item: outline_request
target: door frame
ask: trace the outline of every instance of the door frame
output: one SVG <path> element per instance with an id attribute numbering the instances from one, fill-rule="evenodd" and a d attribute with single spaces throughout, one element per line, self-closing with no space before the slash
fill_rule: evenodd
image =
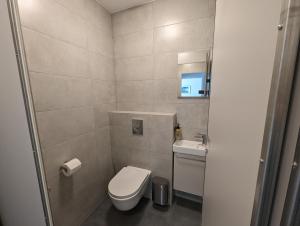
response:
<path id="1" fill-rule="evenodd" d="M 281 221 L 281 226 L 297 226 L 300 221 L 300 168 L 299 164 L 300 160 L 300 129 L 299 127 L 298 134 L 298 138 L 295 151 L 294 160 L 291 171 L 290 179 L 286 198 L 285 202 L 282 216 Z"/>
<path id="2" fill-rule="evenodd" d="M 298 51 L 300 30 L 299 23 L 300 19 L 299 10 L 299 0 L 283 0 L 282 10 L 278 27 L 278 37 L 273 71 L 271 87 L 264 133 L 262 149 L 261 153 L 259 170 L 255 195 L 252 213 L 251 226 L 269 226 L 271 215 L 279 169 L 282 147 L 284 138 L 290 101 Z"/>
<path id="3" fill-rule="evenodd" d="M 8 12 L 9 14 L 13 40 L 15 48 L 15 52 L 17 61 L 22 90 L 29 129 L 33 151 L 36 171 L 39 183 L 40 190 L 43 206 L 46 223 L 47 226 L 53 226 L 52 214 L 50 206 L 49 198 L 44 169 L 42 158 L 41 147 L 38 133 L 35 113 L 32 94 L 30 85 L 28 67 L 26 58 L 24 42 L 22 33 L 21 24 L 18 5 L 18 0 L 7 0 Z"/>

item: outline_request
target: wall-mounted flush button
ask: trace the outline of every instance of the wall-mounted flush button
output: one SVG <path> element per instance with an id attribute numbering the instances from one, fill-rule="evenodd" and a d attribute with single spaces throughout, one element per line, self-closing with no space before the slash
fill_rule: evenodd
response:
<path id="1" fill-rule="evenodd" d="M 137 119 L 132 119 L 132 133 L 135 135 L 143 135 L 143 120 Z"/>

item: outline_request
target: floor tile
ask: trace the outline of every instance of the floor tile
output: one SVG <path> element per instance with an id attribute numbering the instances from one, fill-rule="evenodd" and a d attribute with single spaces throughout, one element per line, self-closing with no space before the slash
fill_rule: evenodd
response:
<path id="1" fill-rule="evenodd" d="M 118 211 L 112 204 L 108 197 L 82 225 L 83 226 L 201 226 L 201 205 L 181 198 L 175 198 L 172 206 L 163 208 L 153 205 L 152 201 L 148 199 L 144 198 L 140 201 L 138 205 L 132 210 L 125 212 Z"/>

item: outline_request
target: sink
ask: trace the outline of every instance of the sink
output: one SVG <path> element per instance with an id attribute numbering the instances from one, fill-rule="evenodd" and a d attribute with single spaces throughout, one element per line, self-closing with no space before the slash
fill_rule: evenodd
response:
<path id="1" fill-rule="evenodd" d="M 173 159 L 174 159 L 173 170 L 173 186 L 174 190 L 183 192 L 189 194 L 195 195 L 197 197 L 203 197 L 204 193 L 205 170 L 206 164 L 206 156 L 208 151 L 207 146 L 202 144 L 201 142 L 185 140 L 177 140 L 173 145 L 173 150 L 174 154 Z"/>
<path id="2" fill-rule="evenodd" d="M 198 156 L 206 156 L 208 151 L 206 145 L 202 144 L 201 142 L 185 140 L 177 140 L 173 145 L 173 152 L 177 153 L 193 155 Z"/>

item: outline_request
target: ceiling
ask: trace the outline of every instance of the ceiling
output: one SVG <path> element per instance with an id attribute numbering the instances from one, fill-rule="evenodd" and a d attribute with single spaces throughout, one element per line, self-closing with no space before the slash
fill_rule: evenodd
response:
<path id="1" fill-rule="evenodd" d="M 130 8 L 136 6 L 151 2 L 154 0 L 97 0 L 103 7 L 111 13 L 113 13 Z"/>

